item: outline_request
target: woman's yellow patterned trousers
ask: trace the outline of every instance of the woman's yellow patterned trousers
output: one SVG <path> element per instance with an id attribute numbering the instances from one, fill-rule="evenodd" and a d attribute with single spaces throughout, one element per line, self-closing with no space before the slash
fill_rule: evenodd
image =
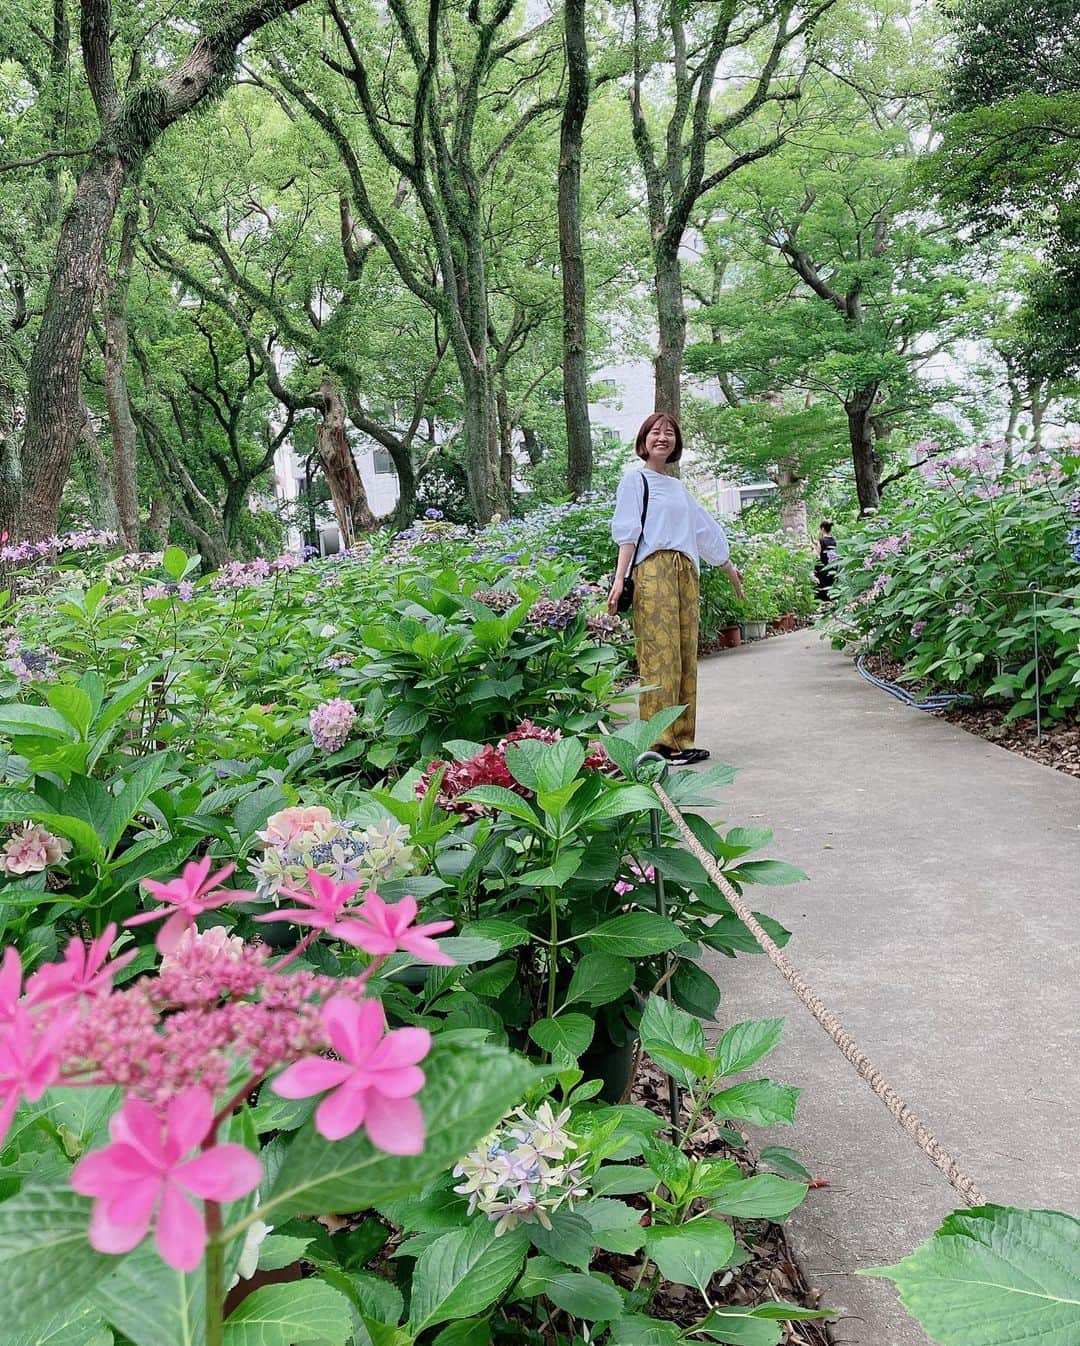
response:
<path id="1" fill-rule="evenodd" d="M 658 745 L 675 750 L 695 746 L 699 609 L 699 578 L 693 562 L 681 552 L 666 550 L 651 554 L 633 570 L 634 585 L 633 616 L 636 651 L 640 682 L 654 689 L 640 693 L 639 714 L 643 721 L 671 706 L 680 705 L 687 707 L 672 726 L 659 735 Z"/>

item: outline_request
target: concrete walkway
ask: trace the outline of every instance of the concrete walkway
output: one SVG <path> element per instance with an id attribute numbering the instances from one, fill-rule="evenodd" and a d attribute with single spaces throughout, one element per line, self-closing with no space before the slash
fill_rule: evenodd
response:
<path id="1" fill-rule="evenodd" d="M 701 665 L 698 739 L 720 761 L 740 768 L 716 815 L 733 824 L 771 825 L 776 839 L 765 854 L 801 865 L 811 882 L 752 891 L 755 907 L 776 916 L 794 933 L 788 951 L 796 965 L 992 1202 L 1080 1211 L 1080 992 L 1077 917 L 1080 900 L 1080 783 L 900 703 L 859 678 L 850 660 L 826 647 L 814 632 L 798 632 L 722 654 Z M 795 1132 L 771 1129 L 768 1141 L 798 1148 L 809 1170 L 830 1185 L 812 1192 L 789 1226 L 799 1259 L 828 1302 L 846 1312 L 834 1335 L 843 1346 L 924 1346 L 928 1339 L 900 1308 L 890 1283 L 854 1276 L 856 1268 L 893 1263 L 929 1235 L 959 1201 L 946 1181 L 903 1133 L 762 956 L 711 964 L 723 992 L 720 1023 L 785 1014 L 788 1027 L 766 1073 L 804 1088 Z"/>

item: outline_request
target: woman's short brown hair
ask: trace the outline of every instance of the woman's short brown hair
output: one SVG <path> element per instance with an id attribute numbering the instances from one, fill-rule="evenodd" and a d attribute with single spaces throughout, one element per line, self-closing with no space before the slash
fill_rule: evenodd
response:
<path id="1" fill-rule="evenodd" d="M 667 412 L 654 412 L 645 419 L 639 429 L 635 443 L 635 454 L 642 459 L 647 459 L 645 444 L 646 438 L 649 432 L 658 422 L 665 421 L 671 426 L 675 440 L 675 447 L 666 459 L 666 463 L 676 463 L 681 459 L 683 448 L 683 440 L 680 426 L 676 418 Z"/>

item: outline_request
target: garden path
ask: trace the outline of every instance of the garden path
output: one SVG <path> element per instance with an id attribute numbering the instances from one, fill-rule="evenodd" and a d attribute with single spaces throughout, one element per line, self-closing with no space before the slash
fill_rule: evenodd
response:
<path id="1" fill-rule="evenodd" d="M 730 651 L 701 664 L 698 740 L 740 771 L 717 813 L 733 824 L 771 825 L 776 837 L 766 854 L 803 866 L 811 882 L 754 891 L 755 903 L 793 931 L 789 952 L 809 981 L 992 1202 L 1080 1211 L 1075 1119 L 1080 1112 L 1080 949 L 1075 938 L 1080 879 L 1080 781 L 965 733 L 955 725 L 904 706 L 859 678 L 851 662 L 807 630 Z M 793 1135 L 769 1133 L 768 1142 L 795 1146 L 813 1175 L 826 1181 L 791 1219 L 792 1242 L 812 1282 L 846 1315 L 834 1334 L 841 1346 L 924 1346 L 928 1339 L 900 1307 L 890 1282 L 854 1276 L 855 1268 L 893 1263 L 929 1235 L 958 1200 L 763 959 L 742 957 L 711 965 L 723 991 L 720 1024 L 753 1017 L 786 1015 L 786 1035 L 768 1063 L 770 1076 L 805 1088 Z"/>

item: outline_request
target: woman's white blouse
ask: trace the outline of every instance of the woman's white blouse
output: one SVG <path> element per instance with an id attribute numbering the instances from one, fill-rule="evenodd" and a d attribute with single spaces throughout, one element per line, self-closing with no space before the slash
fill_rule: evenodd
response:
<path id="1" fill-rule="evenodd" d="M 643 498 L 642 477 L 648 477 L 649 499 L 643 539 L 637 555 L 637 565 L 659 550 L 676 550 L 688 556 L 700 571 L 700 560 L 715 566 L 723 565 L 731 555 L 725 530 L 691 495 L 679 479 L 644 468 L 626 473 L 619 483 L 611 529 L 613 541 L 618 545 L 636 543 L 642 532 L 641 517 Z"/>

